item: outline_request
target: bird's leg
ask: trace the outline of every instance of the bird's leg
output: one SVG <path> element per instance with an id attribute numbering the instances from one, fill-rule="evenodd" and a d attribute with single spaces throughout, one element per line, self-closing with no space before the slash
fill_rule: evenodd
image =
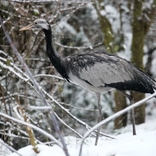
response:
<path id="1" fill-rule="evenodd" d="M 100 93 L 96 93 L 98 102 L 98 106 L 99 114 L 99 121 L 101 121 L 103 117 L 102 116 L 102 110 L 101 101 L 101 97 Z"/>
<path id="2" fill-rule="evenodd" d="M 100 97 L 102 96 L 98 93 L 96 93 L 97 98 L 98 102 L 98 106 L 99 114 L 98 122 L 102 121 L 102 110 L 101 107 L 102 109 L 100 102 L 101 98 Z M 100 127 L 98 130 L 97 128 L 97 133 L 95 143 L 96 146 L 98 144 L 98 140 L 100 132 Z"/>
<path id="3" fill-rule="evenodd" d="M 133 135 L 136 135 L 135 120 L 135 114 L 134 109 L 132 109 L 130 114 L 132 123 Z M 134 100 L 132 96 L 124 92 L 118 90 L 118 92 L 119 92 L 123 95 L 129 99 L 130 103 L 131 106 L 134 102 Z"/>

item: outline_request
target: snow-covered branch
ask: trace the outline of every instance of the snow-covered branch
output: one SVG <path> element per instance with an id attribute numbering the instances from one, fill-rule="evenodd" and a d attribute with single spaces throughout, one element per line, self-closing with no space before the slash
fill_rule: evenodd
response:
<path id="1" fill-rule="evenodd" d="M 6 114 L 0 112 L 0 116 L 4 117 L 5 118 L 9 119 L 20 124 L 28 126 L 32 128 L 42 134 L 46 136 L 53 141 L 58 145 L 61 147 L 62 147 L 61 143 L 50 134 L 38 127 L 29 123 L 25 122 L 10 116 Z"/>
<path id="2" fill-rule="evenodd" d="M 105 124 L 116 118 L 129 111 L 143 104 L 143 103 L 156 96 L 156 92 L 151 95 L 135 103 L 120 111 L 114 114 L 102 121 L 97 124 L 84 134 L 81 144 L 79 155 L 80 156 L 81 156 L 83 144 L 85 140 L 92 132 L 100 127 Z"/>

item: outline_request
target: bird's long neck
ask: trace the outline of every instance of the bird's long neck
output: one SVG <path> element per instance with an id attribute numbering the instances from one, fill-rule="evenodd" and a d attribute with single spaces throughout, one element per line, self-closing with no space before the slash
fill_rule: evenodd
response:
<path id="1" fill-rule="evenodd" d="M 61 75 L 61 76 L 69 81 L 69 78 L 66 71 L 65 66 L 65 61 L 55 50 L 52 44 L 52 34 L 51 29 L 47 30 L 43 30 L 45 34 L 46 42 L 46 51 L 49 58 L 53 65 L 56 69 Z"/>

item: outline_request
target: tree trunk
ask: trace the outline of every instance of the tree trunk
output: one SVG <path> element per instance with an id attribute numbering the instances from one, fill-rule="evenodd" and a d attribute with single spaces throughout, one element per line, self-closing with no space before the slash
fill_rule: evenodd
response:
<path id="1" fill-rule="evenodd" d="M 132 25 L 132 34 L 133 34 L 131 50 L 132 48 L 132 57 L 131 61 L 138 67 L 144 68 L 143 67 L 143 60 L 144 50 L 143 52 L 144 40 L 146 35 L 153 21 L 155 14 L 156 6 L 156 1 L 153 1 L 153 4 L 152 4 L 150 9 L 143 10 L 142 6 L 143 2 L 138 0 L 134 0 L 133 20 Z M 144 122 L 145 120 L 145 104 L 135 109 L 136 120 L 136 124 L 139 124 Z M 135 102 L 140 100 L 144 98 L 145 97 L 144 94 L 138 93 L 133 93 L 132 91 L 132 97 L 133 95 L 134 99 Z M 149 18 L 147 19 L 146 17 L 145 19 L 145 15 Z"/>
<path id="2" fill-rule="evenodd" d="M 115 108 L 115 112 L 117 112 L 125 108 L 126 108 L 127 104 L 126 106 L 126 100 L 125 96 L 122 95 L 117 92 L 115 92 L 114 99 L 116 104 Z M 119 129 L 126 126 L 127 124 L 127 113 L 124 114 L 120 116 L 114 120 L 114 127 L 115 129 Z"/>
<path id="3" fill-rule="evenodd" d="M 145 37 L 144 30 L 144 24 L 141 18 L 142 12 L 142 1 L 136 0 L 134 2 L 133 18 L 132 29 L 133 38 L 132 39 L 132 47 L 131 45 L 132 53 L 132 60 L 131 58 L 132 63 L 136 66 L 140 68 L 143 68 L 143 56 L 144 50 L 143 52 L 144 38 Z M 145 104 L 143 104 L 135 109 L 136 121 L 137 124 L 143 123 L 145 120 Z M 144 98 L 144 94 L 136 92 L 134 93 L 132 93 L 132 95 L 134 98 L 134 100 L 135 102 L 140 100 Z"/>

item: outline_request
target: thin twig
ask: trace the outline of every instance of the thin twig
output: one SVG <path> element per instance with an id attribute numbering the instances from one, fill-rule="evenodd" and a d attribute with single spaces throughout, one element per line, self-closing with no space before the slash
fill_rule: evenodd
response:
<path id="1" fill-rule="evenodd" d="M 83 137 L 76 131 L 67 124 L 55 113 L 55 115 L 59 121 L 73 132 L 81 138 Z"/>
<path id="2" fill-rule="evenodd" d="M 91 50 L 98 47 L 103 45 L 103 43 L 101 42 L 93 46 L 79 47 L 75 47 L 59 44 L 61 43 L 55 42 L 55 44 L 61 47 L 68 49 L 79 50 L 79 51 L 84 50 Z"/>
<path id="3" fill-rule="evenodd" d="M 56 23 L 52 25 L 52 27 L 63 21 L 67 20 L 68 19 L 77 11 L 82 8 L 89 3 L 86 2 L 84 3 L 80 3 L 80 5 L 76 7 L 76 9 L 71 12 L 71 13 L 67 15 L 59 21 L 58 22 L 54 22 Z M 50 23 L 54 21 L 52 20 L 56 19 L 54 18 L 48 22 L 50 22 Z"/>

